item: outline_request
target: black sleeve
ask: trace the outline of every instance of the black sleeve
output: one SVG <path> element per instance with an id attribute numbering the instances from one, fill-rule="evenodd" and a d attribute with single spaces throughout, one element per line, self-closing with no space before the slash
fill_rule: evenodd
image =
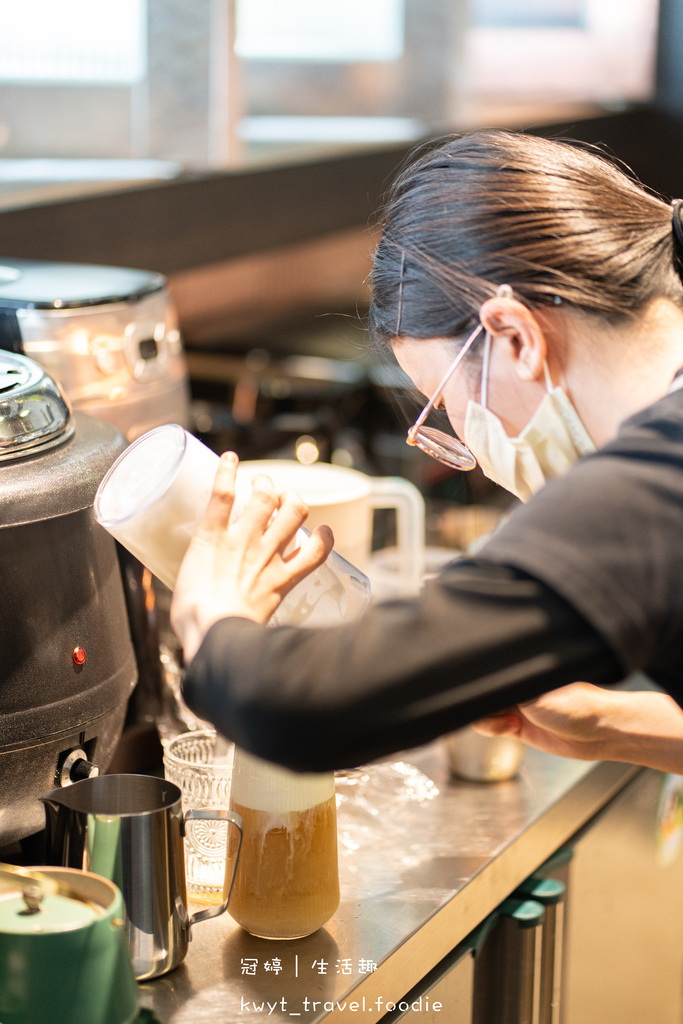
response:
<path id="1" fill-rule="evenodd" d="M 579 679 L 605 684 L 618 681 L 623 675 L 615 655 L 590 625 L 560 597 L 533 577 L 513 569 L 469 560 L 456 563 L 424 588 L 420 601 L 387 603 L 371 608 L 360 623 L 324 629 L 268 628 L 243 619 L 224 619 L 213 626 L 191 664 L 184 683 L 184 697 L 190 707 L 237 744 L 259 756 L 297 770 L 314 771 L 348 767 L 430 741 L 477 718 Z"/>
<path id="2" fill-rule="evenodd" d="M 589 621 L 616 654 L 625 674 L 640 670 L 665 687 L 674 699 L 683 704 L 683 390 L 678 390 L 624 423 L 615 441 L 577 463 L 568 474 L 549 483 L 527 505 L 520 508 L 477 554 L 481 562 L 512 567 L 532 576 L 561 597 Z"/>

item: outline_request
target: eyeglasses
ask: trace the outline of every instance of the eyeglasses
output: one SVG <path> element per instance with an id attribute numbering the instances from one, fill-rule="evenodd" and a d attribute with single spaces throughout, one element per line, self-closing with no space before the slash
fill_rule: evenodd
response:
<path id="1" fill-rule="evenodd" d="M 423 425 L 446 385 L 483 329 L 481 322 L 466 340 L 463 346 L 439 384 L 434 394 L 408 432 L 407 444 L 418 447 L 424 452 L 445 465 L 461 470 L 470 470 L 475 468 L 477 464 L 475 457 L 466 445 L 454 437 L 434 428 L 427 427 Z"/>

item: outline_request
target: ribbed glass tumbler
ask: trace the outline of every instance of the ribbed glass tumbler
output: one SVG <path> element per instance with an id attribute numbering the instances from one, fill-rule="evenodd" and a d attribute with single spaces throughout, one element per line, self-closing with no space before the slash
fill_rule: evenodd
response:
<path id="1" fill-rule="evenodd" d="M 234 746 L 213 731 L 203 730 L 180 734 L 168 743 L 164 752 L 164 776 L 177 785 L 182 793 L 183 810 L 211 808 L 229 810 Z M 222 902 L 226 855 L 227 835 L 226 822 L 206 819 L 188 822 L 185 840 L 185 852 L 188 898 L 193 901 L 216 904 Z"/>

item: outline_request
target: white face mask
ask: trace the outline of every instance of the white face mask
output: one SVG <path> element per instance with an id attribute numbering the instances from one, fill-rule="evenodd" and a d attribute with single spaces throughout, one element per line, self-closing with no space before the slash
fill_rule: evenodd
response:
<path id="1" fill-rule="evenodd" d="M 508 437 L 499 418 L 486 405 L 491 334 L 487 334 L 485 340 L 480 402 L 468 401 L 464 429 L 464 439 L 486 476 L 526 503 L 548 480 L 566 473 L 580 456 L 597 450 L 565 391 L 559 386 L 553 386 L 546 363 L 544 369 L 547 392 L 529 423 L 517 437 Z"/>

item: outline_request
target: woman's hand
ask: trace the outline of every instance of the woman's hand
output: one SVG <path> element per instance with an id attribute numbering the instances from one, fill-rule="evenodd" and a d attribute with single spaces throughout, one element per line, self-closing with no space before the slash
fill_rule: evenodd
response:
<path id="1" fill-rule="evenodd" d="M 179 570 L 171 605 L 171 623 L 182 644 L 186 661 L 190 661 L 198 649 L 208 629 L 221 618 L 237 615 L 263 624 L 270 618 L 284 596 L 301 580 L 325 561 L 333 546 L 333 536 L 328 527 L 317 527 L 300 547 L 292 551 L 286 551 L 309 513 L 300 496 L 290 492 L 277 496 L 272 480 L 264 476 L 253 477 L 251 497 L 239 520 L 227 527 L 235 497 L 235 482 L 238 460 L 234 453 L 225 453 L 221 458 L 208 508 L 189 546 Z"/>
<path id="2" fill-rule="evenodd" d="M 614 694 L 587 683 L 575 683 L 550 692 L 536 699 L 474 723 L 475 730 L 486 736 L 515 735 L 528 745 L 547 752 L 576 759 L 595 760 L 606 756 L 600 752 L 606 741 L 606 731 L 603 715 L 609 716 L 609 699 Z"/>
<path id="3" fill-rule="evenodd" d="M 683 710 L 667 695 L 652 691 L 628 691 L 606 690 L 587 683 L 579 682 L 555 690 L 525 704 L 474 723 L 474 728 L 485 736 L 516 735 L 528 745 L 557 755 L 585 760 L 613 760 L 641 765 L 672 773 L 683 773 Z"/>

